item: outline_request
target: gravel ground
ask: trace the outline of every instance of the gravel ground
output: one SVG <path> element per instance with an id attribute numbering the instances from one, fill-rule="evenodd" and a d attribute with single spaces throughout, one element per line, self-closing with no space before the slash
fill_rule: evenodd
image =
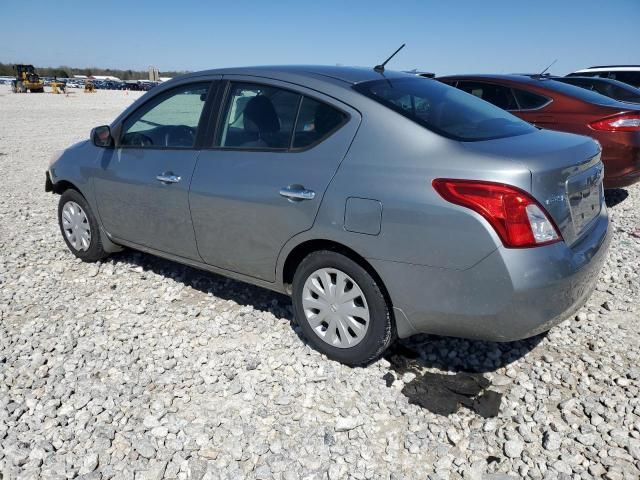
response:
<path id="1" fill-rule="evenodd" d="M 270 292 L 139 253 L 123 251 L 101 264 L 81 264 L 66 249 L 56 223 L 57 197 L 44 192 L 44 171 L 53 152 L 87 136 L 90 126 L 106 123 L 140 94 L 116 92 L 62 95 L 15 95 L 0 89 L 0 164 L 3 179 L 0 198 L 0 479 L 111 479 L 244 479 L 423 479 L 583 478 L 632 479 L 640 478 L 640 341 L 638 336 L 640 241 L 640 185 L 608 195 L 615 239 L 596 291 L 583 310 L 547 335 L 515 343 L 499 344 L 423 336 L 400 342 L 386 357 L 366 368 L 352 369 L 331 361 L 307 347 L 292 326 L 290 300 Z"/>

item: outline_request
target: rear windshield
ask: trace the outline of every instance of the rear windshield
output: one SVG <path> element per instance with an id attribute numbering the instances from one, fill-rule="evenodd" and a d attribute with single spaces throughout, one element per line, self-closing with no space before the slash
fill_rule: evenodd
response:
<path id="1" fill-rule="evenodd" d="M 540 86 L 562 94 L 577 98 L 583 101 L 601 105 L 617 105 L 617 101 L 602 94 L 573 85 L 571 85 L 554 80 L 542 80 Z"/>
<path id="2" fill-rule="evenodd" d="M 610 71 L 604 70 L 599 70 L 597 71 L 575 72 L 568 75 L 569 76 L 583 76 L 607 78 L 623 82 L 640 89 L 640 71 L 619 71 L 614 70 Z"/>
<path id="3" fill-rule="evenodd" d="M 396 78 L 365 82 L 355 85 L 354 89 L 434 132 L 446 137 L 461 141 L 480 141 L 521 135 L 537 131 L 534 127 L 511 114 L 489 103 L 463 91 L 434 80 L 423 78 Z"/>
<path id="4" fill-rule="evenodd" d="M 566 77 L 554 79 L 557 81 L 577 86 L 588 89 L 617 100 L 636 103 L 640 103 L 640 90 L 626 85 L 620 82 L 614 80 L 595 78 Z"/>

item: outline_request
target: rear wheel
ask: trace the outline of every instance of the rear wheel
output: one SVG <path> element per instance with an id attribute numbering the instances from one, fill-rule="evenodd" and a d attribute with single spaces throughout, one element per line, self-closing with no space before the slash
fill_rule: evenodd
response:
<path id="1" fill-rule="evenodd" d="M 99 225 L 88 203 L 82 195 L 77 191 L 72 189 L 68 189 L 61 195 L 58 210 L 58 217 L 60 229 L 63 237 L 70 251 L 77 257 L 87 262 L 94 262 L 99 260 L 108 256 L 103 247 L 100 235 Z"/>
<path id="2" fill-rule="evenodd" d="M 310 254 L 301 262 L 294 276 L 292 293 L 295 316 L 307 339 L 312 346 L 333 359 L 349 365 L 360 365 L 365 364 L 377 358 L 386 350 L 393 340 L 393 326 L 390 309 L 380 287 L 372 276 L 360 265 L 344 255 L 331 251 L 319 251 Z"/>

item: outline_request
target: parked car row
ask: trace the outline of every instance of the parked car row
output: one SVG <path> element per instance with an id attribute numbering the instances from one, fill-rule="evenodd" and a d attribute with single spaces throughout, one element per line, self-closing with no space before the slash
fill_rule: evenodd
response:
<path id="1" fill-rule="evenodd" d="M 66 83 L 66 87 L 75 88 L 84 88 L 86 82 L 89 81 L 93 84 L 96 89 L 121 90 L 148 91 L 161 83 L 159 82 L 144 80 L 116 81 L 118 80 L 86 79 L 57 79 L 58 82 Z M 45 86 L 49 84 L 54 79 L 50 78 L 45 78 Z"/>
<path id="2" fill-rule="evenodd" d="M 94 128 L 89 139 L 67 148 L 47 169 L 45 190 L 60 194 L 58 217 L 61 234 L 72 254 L 85 261 L 97 261 L 126 246 L 291 295 L 296 319 L 309 343 L 329 357 L 351 365 L 364 364 L 380 356 L 395 338 L 422 332 L 498 341 L 521 339 L 547 330 L 580 309 L 595 286 L 611 238 L 603 187 L 604 171 L 610 185 L 632 181 L 635 175 L 622 158 L 624 152 L 635 155 L 631 138 L 638 135 L 633 104 L 621 104 L 594 92 L 554 80 L 523 75 L 423 78 L 413 73 L 385 71 L 384 64 L 373 68 L 298 66 L 221 69 L 189 74 L 162 84 L 127 108 L 112 124 Z M 592 137 L 554 131 L 574 129 Z M 601 144 L 605 162 L 613 167 L 602 170 Z M 618 138 L 629 139 L 627 148 Z"/>

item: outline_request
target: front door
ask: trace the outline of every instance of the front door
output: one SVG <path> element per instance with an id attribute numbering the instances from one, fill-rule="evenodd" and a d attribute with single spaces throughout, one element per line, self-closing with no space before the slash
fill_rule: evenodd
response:
<path id="1" fill-rule="evenodd" d="M 275 281 L 275 266 L 280 249 L 292 236 L 311 228 L 326 188 L 346 153 L 360 122 L 359 114 L 345 105 L 316 93 L 309 94 L 299 86 L 291 90 L 288 84 L 278 82 L 255 83 L 231 81 L 222 108 L 213 149 L 203 149 L 199 157 L 191 186 L 190 206 L 200 254 L 207 263 L 224 269 L 270 281 Z"/>
<path id="2" fill-rule="evenodd" d="M 153 97 L 128 116 L 122 124 L 120 136 L 115 149 L 106 149 L 103 154 L 99 170 L 95 178 L 95 188 L 100 217 L 107 232 L 115 238 L 187 258 L 199 259 L 189 208 L 189 185 L 197 160 L 196 138 L 202 114 L 211 83 L 207 81 L 182 85 Z"/>

